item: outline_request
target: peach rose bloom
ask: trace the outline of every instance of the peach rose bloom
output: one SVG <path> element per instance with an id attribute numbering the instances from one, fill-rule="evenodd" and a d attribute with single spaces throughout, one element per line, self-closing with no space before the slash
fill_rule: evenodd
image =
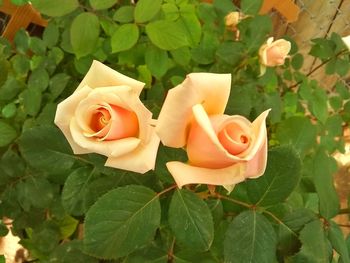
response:
<path id="1" fill-rule="evenodd" d="M 188 163 L 173 161 L 167 163 L 167 167 L 179 187 L 188 184 L 199 184 L 222 185 L 229 191 L 233 190 L 234 185 L 248 178 L 255 178 L 261 176 L 265 171 L 267 159 L 267 135 L 265 123 L 269 110 L 265 111 L 252 122 L 244 117 L 236 115 L 231 116 L 223 114 L 229 97 L 231 85 L 231 74 L 196 73 L 188 74 L 184 82 L 169 91 L 160 113 L 156 127 L 156 131 L 164 145 L 177 148 L 186 147 L 188 158 Z"/>
<path id="2" fill-rule="evenodd" d="M 349 50 L 350 52 L 350 34 L 349 36 L 343 37 L 342 36 L 342 40 L 346 46 Z"/>
<path id="3" fill-rule="evenodd" d="M 155 133 L 155 129 L 152 125 L 152 114 L 142 103 L 139 98 L 140 93 L 145 84 L 123 75 L 112 69 L 97 61 L 94 60 L 88 72 L 73 94 L 58 104 L 54 123 L 61 129 L 67 139 L 75 154 L 97 153 L 108 157 L 105 165 L 116 168 L 142 173 L 154 168 L 157 151 L 159 144 L 159 139 Z"/>
<path id="4" fill-rule="evenodd" d="M 261 71 L 262 75 L 265 73 L 266 69 L 265 67 L 273 67 L 277 66 L 282 65 L 285 63 L 285 59 L 287 58 L 291 48 L 291 44 L 288 40 L 280 39 L 275 41 L 274 42 L 273 37 L 270 37 L 265 44 L 260 47 L 259 52 L 259 58 L 261 66 Z"/>

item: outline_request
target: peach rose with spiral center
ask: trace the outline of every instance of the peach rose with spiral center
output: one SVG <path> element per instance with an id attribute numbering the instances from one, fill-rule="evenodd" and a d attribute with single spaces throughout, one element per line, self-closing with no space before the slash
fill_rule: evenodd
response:
<path id="1" fill-rule="evenodd" d="M 62 131 L 67 139 L 75 154 L 97 153 L 108 157 L 105 165 L 121 169 L 142 173 L 154 168 L 157 151 L 159 143 L 159 139 L 155 133 L 153 125 L 152 114 L 141 102 L 139 95 L 145 83 L 143 83 L 123 75 L 95 60 L 88 72 L 74 93 L 69 97 L 58 105 L 55 118 L 55 123 Z"/>
<path id="2" fill-rule="evenodd" d="M 188 163 L 183 163 L 175 161 L 168 162 L 167 166 L 179 187 L 188 184 L 197 184 L 222 185 L 231 192 L 235 184 L 243 181 L 247 178 L 255 178 L 261 176 L 265 171 L 267 159 L 267 135 L 265 123 L 269 110 L 264 111 L 252 122 L 242 116 L 236 115 L 231 116 L 223 114 L 229 97 L 231 85 L 231 76 L 227 74 L 193 73 L 188 75 L 184 82 L 169 91 L 158 119 L 156 130 L 163 144 L 170 147 L 186 147 Z"/>

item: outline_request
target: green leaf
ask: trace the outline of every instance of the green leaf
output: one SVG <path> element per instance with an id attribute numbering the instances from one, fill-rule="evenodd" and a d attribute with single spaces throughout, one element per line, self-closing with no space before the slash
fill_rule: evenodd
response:
<path id="1" fill-rule="evenodd" d="M 316 43 L 312 46 L 312 47 L 309 53 L 311 55 L 318 58 L 323 59 L 327 59 L 333 56 L 334 54 L 335 48 L 335 44 L 330 40 L 328 39 L 318 38 L 316 39 L 312 39 L 312 42 Z"/>
<path id="2" fill-rule="evenodd" d="M 70 76 L 64 73 L 58 73 L 51 78 L 49 84 L 49 90 L 51 94 L 51 99 L 54 100 L 63 92 L 67 85 L 70 79 Z"/>
<path id="3" fill-rule="evenodd" d="M 16 47 L 16 50 L 20 53 L 25 54 L 29 48 L 29 40 L 30 38 L 28 33 L 25 29 L 21 28 L 21 29 L 17 31 L 15 36 L 14 39 L 14 43 Z"/>
<path id="4" fill-rule="evenodd" d="M 332 136 L 333 137 L 342 136 L 343 132 L 342 124 L 343 122 L 341 116 L 337 115 L 333 115 L 328 118 L 325 124 L 325 128 L 327 132 L 327 134 Z"/>
<path id="5" fill-rule="evenodd" d="M 187 190 L 178 190 L 175 191 L 170 204 L 169 211 L 169 224 L 178 242 L 193 250 L 205 251 L 209 249 L 214 239 L 214 231 L 212 215 L 209 208 L 206 203 L 195 194 Z"/>
<path id="6" fill-rule="evenodd" d="M 321 88 L 318 88 L 314 90 L 313 94 L 313 98 L 311 102 L 311 110 L 312 112 L 318 120 L 319 120 L 324 124 L 328 116 L 328 115 L 327 94 L 325 90 Z"/>
<path id="7" fill-rule="evenodd" d="M 114 5 L 119 1 L 117 0 L 89 0 L 90 4 L 93 9 L 100 10 L 107 9 L 113 6 Z"/>
<path id="8" fill-rule="evenodd" d="M 2 155 L 0 163 L 0 167 L 2 175 L 6 174 L 7 176 L 15 178 L 18 177 L 22 176 L 25 172 L 25 163 L 23 159 L 18 155 L 17 151 L 15 152 L 13 148 L 8 148 L 8 150 L 4 153 Z M 12 164 L 16 164 L 15 166 Z"/>
<path id="9" fill-rule="evenodd" d="M 4 255 L 0 255 L 0 263 L 6 263 L 6 259 Z M 0 2 L 0 4 L 2 4 L 2 0 Z"/>
<path id="10" fill-rule="evenodd" d="M 348 72 L 350 68 L 349 61 L 345 59 L 337 58 L 335 64 L 335 69 L 337 74 L 338 72 L 339 76 L 344 77 Z"/>
<path id="11" fill-rule="evenodd" d="M 244 46 L 242 43 L 238 42 L 234 42 L 230 41 L 231 42 L 223 42 L 218 48 L 216 54 L 218 57 L 230 65 L 236 65 L 240 62 L 241 62 Z"/>
<path id="12" fill-rule="evenodd" d="M 171 50 L 170 52 L 172 57 L 173 57 L 174 61 L 180 65 L 184 66 L 188 65 L 191 59 L 191 55 L 190 51 L 188 47 L 183 47 L 175 50 Z"/>
<path id="13" fill-rule="evenodd" d="M 14 117 L 17 111 L 17 108 L 15 103 L 10 103 L 6 105 L 2 108 L 1 113 L 1 115 L 5 118 L 10 118 Z"/>
<path id="14" fill-rule="evenodd" d="M 302 244 L 301 249 L 299 253 L 292 257 L 292 261 L 286 261 L 289 262 L 293 262 L 297 263 L 301 262 L 314 263 L 329 263 L 332 255 L 332 250 L 328 240 L 326 238 L 323 228 L 322 224 L 319 220 L 315 220 L 305 225 L 305 226 L 301 232 L 299 237 Z"/>
<path id="15" fill-rule="evenodd" d="M 46 49 L 47 48 L 45 42 L 41 39 L 37 37 L 31 37 L 30 40 L 30 48 L 34 54 L 39 55 L 45 55 Z"/>
<path id="16" fill-rule="evenodd" d="M 262 8 L 263 1 L 261 0 L 242 0 L 240 4 L 241 4 L 241 12 L 247 15 L 255 15 L 259 13 L 261 6 Z"/>
<path id="17" fill-rule="evenodd" d="M 54 187 L 46 178 L 38 177 L 31 177 L 24 181 L 23 181 L 17 185 L 19 191 L 18 198 L 19 202 L 20 202 L 26 211 L 27 204 L 29 207 L 42 208 L 40 209 L 48 208 L 54 199 L 55 198 L 54 191 L 55 191 Z"/>
<path id="18" fill-rule="evenodd" d="M 28 163 L 37 169 L 44 170 L 48 172 L 67 172 L 71 168 L 75 161 L 75 159 L 69 145 L 61 132 L 57 128 L 50 126 L 41 126 L 28 129 L 23 132 L 20 138 L 19 144 L 21 153 Z"/>
<path id="19" fill-rule="evenodd" d="M 197 7 L 198 16 L 200 20 L 205 21 L 205 23 L 213 24 L 216 19 L 217 19 L 217 13 L 216 13 L 213 5 L 208 3 L 202 2 Z"/>
<path id="20" fill-rule="evenodd" d="M 74 52 L 78 58 L 82 57 L 91 53 L 94 51 L 97 44 L 100 31 L 99 19 L 96 15 L 91 13 L 86 12 L 82 13 L 75 17 L 71 25 L 70 32 L 70 38 L 72 47 Z"/>
<path id="21" fill-rule="evenodd" d="M 137 25 L 135 24 L 124 24 L 117 29 L 112 36 L 111 41 L 112 52 L 114 53 L 127 50 L 131 48 L 137 43 L 139 36 L 139 30 Z"/>
<path id="22" fill-rule="evenodd" d="M 43 40 L 46 44 L 50 48 L 56 45 L 58 41 L 59 37 L 59 30 L 57 26 L 54 22 L 50 21 L 45 29 L 43 33 Z"/>
<path id="23" fill-rule="evenodd" d="M 154 76 L 159 79 L 160 78 L 167 72 L 168 68 L 168 56 L 167 51 L 162 50 L 152 45 L 148 48 L 146 50 L 145 57 L 145 61 L 147 66 L 151 72 L 153 76 Z"/>
<path id="24" fill-rule="evenodd" d="M 328 231 L 328 236 L 333 248 L 335 249 L 340 256 L 341 260 L 341 261 L 338 262 L 346 263 L 350 263 L 350 259 L 349 254 L 344 237 L 342 230 L 340 228 L 335 222 L 331 221 L 330 224 L 329 233 Z"/>
<path id="25" fill-rule="evenodd" d="M 74 241 L 67 242 L 63 242 L 51 253 L 49 258 L 49 262 L 54 263 L 96 263 L 100 262 L 97 259 L 87 255 L 82 252 L 83 248 L 82 243 L 80 240 L 72 240 Z"/>
<path id="26" fill-rule="evenodd" d="M 67 213 L 72 214 L 70 215 L 78 216 L 82 215 L 86 212 L 87 206 L 85 203 L 85 197 L 87 193 L 88 185 L 90 179 L 93 173 L 91 169 L 86 167 L 81 167 L 72 172 L 68 177 L 64 185 L 62 192 L 62 204 Z"/>
<path id="27" fill-rule="evenodd" d="M 145 83 L 145 88 L 147 88 L 147 89 L 151 87 L 152 77 L 152 75 L 150 71 L 146 65 L 139 65 L 138 67 L 137 65 L 138 79 L 138 80 L 144 83 Z"/>
<path id="28" fill-rule="evenodd" d="M 139 0 L 136 5 L 134 14 L 135 18 L 136 23 L 144 23 L 150 21 L 160 10 L 162 2 L 162 0 Z"/>
<path id="29" fill-rule="evenodd" d="M 99 258 L 110 259 L 126 256 L 141 246 L 147 244 L 153 237 L 157 228 L 159 227 L 161 214 L 158 196 L 151 190 L 143 186 L 132 185 L 115 189 L 102 196 L 89 210 L 86 216 L 84 232 L 84 244 L 86 252 Z"/>
<path id="30" fill-rule="evenodd" d="M 146 32 L 152 43 L 158 47 L 165 50 L 172 50 L 177 49 L 181 47 L 189 45 L 187 35 L 182 25 L 177 22 L 170 21 L 166 20 L 158 20 L 158 21 L 150 23 L 146 26 Z"/>
<path id="31" fill-rule="evenodd" d="M 0 87 L 4 84 L 8 77 L 10 68 L 10 64 L 5 58 L 1 58 L 3 54 L 0 53 Z M 1 45 L 0 47 L 1 49 Z"/>
<path id="32" fill-rule="evenodd" d="M 179 17 L 179 11 L 178 7 L 174 4 L 170 3 L 166 3 L 161 6 L 162 11 L 164 14 L 166 20 L 174 21 L 178 19 Z"/>
<path id="33" fill-rule="evenodd" d="M 17 136 L 17 133 L 15 129 L 11 126 L 5 122 L 0 120 L 0 147 L 6 146 L 7 145 L 13 141 Z"/>
<path id="34" fill-rule="evenodd" d="M 294 254 L 299 251 L 301 244 L 298 238 L 300 232 L 306 224 L 317 219 L 317 215 L 310 210 L 305 208 L 300 208 L 288 214 L 284 217 L 282 221 L 283 223 L 279 224 L 278 239 L 279 241 L 277 246 L 280 253 L 283 257 L 289 256 Z"/>
<path id="35" fill-rule="evenodd" d="M 343 101 L 341 97 L 339 96 L 332 96 L 330 97 L 329 98 L 329 103 L 331 107 L 332 107 L 334 111 L 338 112 L 343 106 Z"/>
<path id="36" fill-rule="evenodd" d="M 113 20 L 122 23 L 129 23 L 133 21 L 134 19 L 134 11 L 135 7 L 133 6 L 121 6 L 121 7 L 117 9 L 113 16 Z"/>
<path id="37" fill-rule="evenodd" d="M 78 226 L 79 222 L 78 220 L 68 215 L 65 215 L 62 220 L 57 221 L 57 224 L 60 229 L 61 237 L 63 239 L 69 238 L 76 230 L 77 226 Z"/>
<path id="38" fill-rule="evenodd" d="M 214 7 L 226 15 L 228 13 L 231 11 L 235 11 L 237 9 L 231 0 L 214 0 L 213 3 Z"/>
<path id="39" fill-rule="evenodd" d="M 33 71 L 29 78 L 28 83 L 28 88 L 31 89 L 36 89 L 40 91 L 45 91 L 45 90 L 48 86 L 50 77 L 46 70 L 43 68 L 37 68 L 37 69 Z"/>
<path id="40" fill-rule="evenodd" d="M 252 17 L 243 20 L 238 24 L 238 28 L 240 31 L 240 38 L 246 46 L 244 51 L 251 53 L 252 57 L 257 53 L 262 43 L 265 41 L 272 30 L 272 19 L 268 16 L 264 16 L 259 15 Z M 252 3 L 249 0 L 245 2 Z"/>
<path id="41" fill-rule="evenodd" d="M 41 91 L 35 88 L 31 88 L 26 90 L 22 93 L 24 109 L 27 114 L 32 116 L 36 116 L 37 115 L 39 111 L 41 106 L 42 96 Z"/>
<path id="42" fill-rule="evenodd" d="M 292 192 L 298 184 L 301 176 L 301 162 L 299 157 L 293 148 L 289 147 L 278 147 L 271 149 L 268 153 L 267 167 L 264 175 L 257 179 L 246 181 L 248 189 L 248 195 L 250 199 L 255 205 L 264 206 L 270 206 L 285 201 L 286 199 Z"/>
<path id="43" fill-rule="evenodd" d="M 39 225 L 35 228 L 33 229 L 32 233 L 32 237 L 30 240 L 30 245 L 32 246 L 33 250 L 38 252 L 42 255 L 46 256 L 52 252 L 56 247 L 59 243 L 60 239 L 60 232 L 58 226 L 52 221 L 45 221 L 45 222 Z M 26 243 L 23 244 L 26 246 Z M 23 240 L 24 242 L 27 240 Z"/>
<path id="44" fill-rule="evenodd" d="M 350 97 L 350 91 L 344 82 L 338 81 L 336 85 L 335 86 L 336 90 L 341 97 L 341 98 L 345 100 L 345 99 L 349 99 Z"/>
<path id="45" fill-rule="evenodd" d="M 78 0 L 60 0 L 59 5 L 58 7 L 57 5 L 57 1 L 55 0 L 31 0 L 31 2 L 36 9 L 41 13 L 46 15 L 55 17 L 59 16 L 63 16 L 70 13 L 76 9 L 79 5 L 79 4 Z"/>
<path id="46" fill-rule="evenodd" d="M 336 190 L 333 183 L 333 174 L 336 170 L 337 166 L 334 159 L 326 155 L 327 154 L 320 150 L 316 152 L 316 153 L 313 159 L 313 177 L 316 190 L 319 197 L 320 214 L 327 219 L 329 219 L 337 215 L 340 207 L 339 200 Z"/>
<path id="47" fill-rule="evenodd" d="M 183 24 L 184 29 L 187 34 L 187 38 L 190 45 L 193 46 L 197 45 L 200 42 L 202 30 L 201 25 L 197 17 L 194 6 L 192 5 L 183 5 L 181 6 L 180 7 L 180 18 L 178 19 L 179 23 L 181 21 Z"/>
<path id="48" fill-rule="evenodd" d="M 294 69 L 297 70 L 301 69 L 302 66 L 304 62 L 304 58 L 302 54 L 298 53 L 296 54 L 292 57 L 291 64 Z"/>
<path id="49" fill-rule="evenodd" d="M 224 216 L 223 204 L 222 203 L 220 199 L 207 199 L 206 202 L 208 206 L 209 207 L 212 214 L 213 220 L 215 224 L 219 224 Z"/>
<path id="50" fill-rule="evenodd" d="M 230 224 L 227 230 L 224 242 L 224 252 L 225 262 L 230 263 L 230 262 L 239 263 L 268 263 L 275 262 L 276 238 L 275 230 L 273 228 L 270 222 L 263 216 L 255 211 L 245 211 L 237 216 Z"/>
<path id="51" fill-rule="evenodd" d="M 16 73 L 22 76 L 26 76 L 30 68 L 30 61 L 28 57 L 24 55 L 18 54 L 17 54 L 10 59 L 12 60 L 10 60 Z"/>
<path id="52" fill-rule="evenodd" d="M 281 144 L 287 144 L 291 145 L 301 154 L 306 153 L 316 142 L 317 129 L 310 121 L 308 118 L 299 116 L 295 116 L 297 117 L 292 117 L 284 121 L 278 126 L 276 134 L 277 139 L 279 140 Z M 296 126 L 299 129 L 295 129 Z"/>
<path id="53" fill-rule="evenodd" d="M 5 224 L 4 224 L 2 220 L 0 222 L 1 222 L 0 225 L 0 237 L 3 237 L 7 235 L 9 231 L 9 230 Z"/>

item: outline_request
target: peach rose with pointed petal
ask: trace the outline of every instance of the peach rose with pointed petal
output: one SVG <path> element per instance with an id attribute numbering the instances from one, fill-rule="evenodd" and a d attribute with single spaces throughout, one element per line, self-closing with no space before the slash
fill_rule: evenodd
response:
<path id="1" fill-rule="evenodd" d="M 287 58 L 291 48 L 291 44 L 288 40 L 280 39 L 275 41 L 274 42 L 273 37 L 270 37 L 265 44 L 260 47 L 259 52 L 259 56 L 261 67 L 261 75 L 265 74 L 266 68 L 264 67 L 273 67 L 277 66 L 282 65 L 285 63 L 285 59 Z"/>
<path id="2" fill-rule="evenodd" d="M 184 82 L 169 91 L 160 113 L 156 127 L 156 131 L 164 145 L 177 148 L 186 147 L 188 158 L 188 163 L 173 161 L 167 163 L 167 167 L 174 178 L 179 187 L 188 184 L 197 184 L 222 185 L 229 191 L 233 190 L 234 185 L 248 178 L 255 178 L 261 176 L 265 171 L 267 159 L 267 135 L 265 123 L 269 110 L 265 111 L 252 122 L 242 116 L 235 115 L 231 116 L 223 114 L 228 100 L 231 86 L 231 78 L 230 74 L 194 73 L 188 75 Z"/>
<path id="3" fill-rule="evenodd" d="M 95 60 L 88 72 L 73 94 L 58 105 L 55 118 L 55 123 L 62 131 L 67 139 L 75 154 L 97 153 L 108 157 L 105 165 L 116 168 L 142 173 L 154 168 L 157 151 L 159 143 L 159 138 L 155 133 L 155 129 L 152 125 L 152 114 L 142 103 L 138 97 L 145 83 L 143 83 L 123 75 L 99 62 Z"/>

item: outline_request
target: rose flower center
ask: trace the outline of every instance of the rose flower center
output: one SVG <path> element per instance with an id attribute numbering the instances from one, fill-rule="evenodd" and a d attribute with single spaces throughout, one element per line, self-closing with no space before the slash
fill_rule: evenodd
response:
<path id="1" fill-rule="evenodd" d="M 90 118 L 89 125 L 90 129 L 94 132 L 93 136 L 99 139 L 104 140 L 113 140 L 120 139 L 128 137 L 134 137 L 138 135 L 139 129 L 138 120 L 136 114 L 132 111 L 127 110 L 121 107 L 114 105 L 110 105 L 110 107 L 105 107 L 103 106 L 99 107 L 93 111 Z"/>
<path id="2" fill-rule="evenodd" d="M 236 155 L 241 153 L 246 150 L 249 146 L 250 142 L 250 137 L 244 129 L 238 124 L 233 122 L 226 125 L 218 134 L 218 138 L 223 147 L 231 154 Z"/>

